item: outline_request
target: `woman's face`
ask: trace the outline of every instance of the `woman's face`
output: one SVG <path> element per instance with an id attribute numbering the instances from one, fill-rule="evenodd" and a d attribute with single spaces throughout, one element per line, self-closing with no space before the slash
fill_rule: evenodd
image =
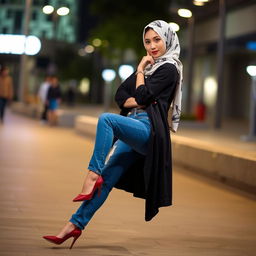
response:
<path id="1" fill-rule="evenodd" d="M 165 43 L 161 38 L 153 29 L 149 29 L 145 34 L 144 39 L 144 46 L 146 50 L 153 58 L 157 58 L 161 56 L 166 52 L 166 48 Z"/>

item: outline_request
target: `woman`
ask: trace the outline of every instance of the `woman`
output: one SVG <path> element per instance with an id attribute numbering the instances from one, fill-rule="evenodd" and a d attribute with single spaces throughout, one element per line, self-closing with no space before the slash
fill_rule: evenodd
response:
<path id="1" fill-rule="evenodd" d="M 4 66 L 0 68 L 0 122 L 3 123 L 4 119 L 5 110 L 7 102 L 13 98 L 13 84 L 11 76 L 9 74 L 9 68 Z"/>
<path id="2" fill-rule="evenodd" d="M 74 238 L 70 249 L 95 212 L 103 203 L 114 186 L 132 193 L 137 197 L 146 199 L 145 221 L 150 221 L 157 213 L 159 207 L 171 205 L 172 201 L 172 169 L 170 135 L 168 121 L 168 109 L 172 117 L 170 121 L 172 130 L 176 133 L 180 115 L 181 97 L 182 63 L 178 60 L 180 48 L 177 35 L 166 22 L 159 20 L 150 23 L 144 28 L 143 40 L 147 55 L 143 57 L 138 66 L 136 72 L 123 82 L 116 92 L 115 100 L 121 109 L 121 115 L 105 113 L 100 116 L 98 123 L 94 152 L 88 167 L 89 170 L 81 192 L 73 201 L 84 201 L 77 211 L 57 236 L 44 236 L 45 239 L 56 244 L 60 244 L 70 237 Z M 114 137 L 118 140 L 112 145 Z"/>
<path id="3" fill-rule="evenodd" d="M 59 106 L 61 99 L 61 93 L 58 78 L 56 77 L 52 77 L 50 86 L 47 93 L 48 116 L 48 120 L 50 125 L 56 125 L 57 123 L 57 110 Z"/>

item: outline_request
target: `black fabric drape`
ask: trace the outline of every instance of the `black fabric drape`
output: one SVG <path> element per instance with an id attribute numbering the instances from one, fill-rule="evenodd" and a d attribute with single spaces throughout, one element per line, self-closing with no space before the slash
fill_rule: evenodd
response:
<path id="1" fill-rule="evenodd" d="M 134 97 L 136 101 L 139 105 L 146 105 L 146 110 L 151 122 L 151 132 L 146 156 L 141 155 L 141 158 L 132 165 L 128 169 L 119 180 L 115 187 L 132 193 L 136 197 L 142 198 L 146 199 L 145 214 L 145 220 L 150 221 L 159 211 L 159 207 L 172 205 L 172 170 L 171 147 L 171 143 L 169 127 L 167 119 L 167 114 L 171 103 L 173 99 L 178 78 L 178 73 L 176 68 L 173 64 L 167 63 L 158 68 L 153 74 L 145 79 L 145 84 L 140 86 L 136 90 L 136 75 L 134 73 L 123 82 L 119 87 L 116 93 L 115 98 L 116 102 L 121 110 L 120 114 L 126 116 L 131 109 L 122 106 L 129 97 Z"/>

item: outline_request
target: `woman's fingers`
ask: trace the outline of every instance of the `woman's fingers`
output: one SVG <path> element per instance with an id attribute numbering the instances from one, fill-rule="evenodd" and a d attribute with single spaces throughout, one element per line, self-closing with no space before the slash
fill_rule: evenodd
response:
<path id="1" fill-rule="evenodd" d="M 152 56 L 148 55 L 147 57 L 147 61 L 151 64 L 153 65 L 155 61 L 154 60 Z"/>
<path id="2" fill-rule="evenodd" d="M 150 63 L 153 65 L 155 62 L 152 56 L 150 56 Z"/>
<path id="3" fill-rule="evenodd" d="M 147 56 L 145 56 L 147 59 L 149 63 L 153 65 L 155 61 L 154 62 L 154 58 L 148 53 L 150 52 L 147 52 Z"/>
<path id="4" fill-rule="evenodd" d="M 143 57 L 139 65 L 139 67 L 143 69 L 143 71 L 148 64 L 152 64 L 152 66 L 155 62 L 152 56 L 147 52 L 147 55 Z"/>

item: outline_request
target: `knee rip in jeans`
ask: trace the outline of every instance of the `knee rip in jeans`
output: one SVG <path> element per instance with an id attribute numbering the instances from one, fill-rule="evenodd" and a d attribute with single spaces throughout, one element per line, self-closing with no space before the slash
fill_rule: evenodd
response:
<path id="1" fill-rule="evenodd" d="M 114 144 L 107 156 L 105 161 L 105 165 L 106 165 L 113 154 L 117 146 Z"/>

